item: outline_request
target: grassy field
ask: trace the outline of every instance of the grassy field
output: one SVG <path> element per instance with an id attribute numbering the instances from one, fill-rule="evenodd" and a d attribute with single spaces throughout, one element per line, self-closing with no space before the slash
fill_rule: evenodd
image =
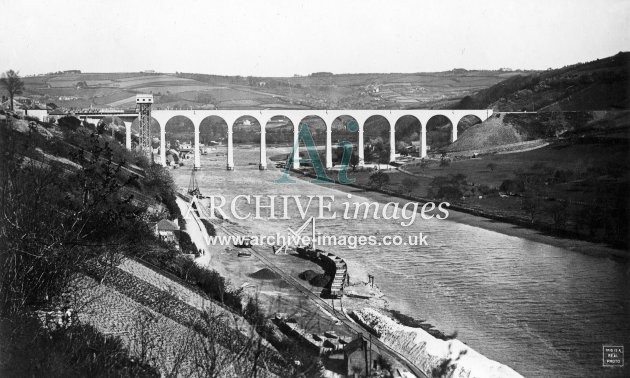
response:
<path id="1" fill-rule="evenodd" d="M 428 102 L 442 101 L 446 98 L 458 98 L 495 84 L 505 79 L 505 73 L 498 71 L 474 71 L 455 73 L 449 71 L 436 73 L 406 74 L 346 74 L 321 77 L 314 76 L 294 77 L 256 77 L 252 78 L 226 77 L 199 74 L 139 73 L 110 73 L 54 74 L 25 78 L 26 94 L 44 94 L 49 102 L 59 102 L 58 96 L 75 96 L 79 99 L 59 103 L 65 107 L 98 106 L 126 107 L 132 105 L 131 97 L 136 93 L 153 93 L 156 97 L 156 105 L 173 107 L 200 107 L 207 104 L 219 108 L 249 107 L 254 108 L 280 107 L 295 108 L 400 108 L 418 106 Z M 76 90 L 78 82 L 87 82 L 88 88 Z M 105 95 L 93 96 L 98 89 L 110 91 Z"/>

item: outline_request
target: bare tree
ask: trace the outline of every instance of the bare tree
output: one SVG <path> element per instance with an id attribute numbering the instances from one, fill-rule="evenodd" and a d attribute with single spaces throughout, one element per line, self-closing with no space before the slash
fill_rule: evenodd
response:
<path id="1" fill-rule="evenodd" d="M 18 71 L 10 70 L 4 73 L 0 79 L 0 85 L 2 85 L 9 94 L 10 106 L 11 111 L 13 111 L 13 104 L 14 96 L 18 95 L 23 93 L 24 83 L 20 77 Z"/>

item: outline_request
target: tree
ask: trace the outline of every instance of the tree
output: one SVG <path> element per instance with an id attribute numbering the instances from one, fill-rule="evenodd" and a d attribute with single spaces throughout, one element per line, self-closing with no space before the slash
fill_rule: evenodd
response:
<path id="1" fill-rule="evenodd" d="M 23 93 L 24 84 L 18 73 L 13 70 L 10 70 L 4 73 L 0 79 L 0 85 L 2 85 L 9 94 L 10 106 L 11 111 L 13 111 L 13 104 L 14 96 L 18 95 Z"/>
<path id="2" fill-rule="evenodd" d="M 499 190 L 504 193 L 511 194 L 509 195 L 514 195 L 518 193 L 522 193 L 525 189 L 525 185 L 523 181 L 519 180 L 505 179 L 500 186 Z"/>
<path id="3" fill-rule="evenodd" d="M 90 147 L 75 155 L 73 161 L 81 163 L 81 169 L 64 169 L 54 166 L 43 166 L 32 159 L 27 159 L 40 145 L 40 139 L 33 136 L 26 138 L 1 128 L 0 133 L 0 150 L 5 151 L 0 169 L 0 215 L 4 221 L 0 231 L 0 307 L 3 314 L 16 314 L 33 305 L 49 302 L 62 291 L 76 274 L 126 253 L 137 253 L 149 238 L 153 237 L 143 218 L 146 208 L 134 205 L 129 190 L 135 176 L 125 177 L 120 166 L 112 162 L 112 151 L 107 144 L 102 145 L 97 138 L 89 138 Z"/>
<path id="4" fill-rule="evenodd" d="M 350 160 L 350 164 L 352 168 L 353 171 L 356 171 L 356 169 L 359 163 L 359 156 L 355 153 L 354 152 L 351 156 Z"/>
<path id="5" fill-rule="evenodd" d="M 81 125 L 81 121 L 77 118 L 72 116 L 65 116 L 61 118 L 59 118 L 57 122 L 61 129 L 64 130 L 76 131 Z"/>

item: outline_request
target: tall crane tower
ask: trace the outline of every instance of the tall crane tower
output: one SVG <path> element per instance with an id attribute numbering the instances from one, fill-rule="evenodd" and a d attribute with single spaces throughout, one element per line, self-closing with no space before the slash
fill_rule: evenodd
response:
<path id="1" fill-rule="evenodd" d="M 152 159 L 151 134 L 150 126 L 151 124 L 151 107 L 153 103 L 153 94 L 140 94 L 136 96 L 136 105 L 139 112 L 139 116 L 140 136 L 139 141 L 141 151 L 143 151 L 149 159 Z"/>

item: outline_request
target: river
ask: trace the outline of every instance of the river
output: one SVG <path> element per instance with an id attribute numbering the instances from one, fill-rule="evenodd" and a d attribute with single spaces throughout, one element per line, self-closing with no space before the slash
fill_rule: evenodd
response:
<path id="1" fill-rule="evenodd" d="M 602 345 L 624 345 L 630 340 L 630 269 L 628 263 L 605 257 L 592 256 L 448 220 L 418 219 L 410 227 L 401 227 L 399 221 L 382 219 L 352 220 L 317 220 L 317 231 L 325 234 L 342 235 L 401 235 L 423 233 L 427 236 L 428 246 L 368 246 L 357 249 L 339 246 L 334 251 L 347 261 L 353 274 L 366 281 L 370 273 L 388 298 L 392 308 L 418 319 L 424 319 L 446 334 L 457 330 L 459 339 L 486 356 L 505 364 L 527 377 L 605 377 L 630 376 L 630 369 L 602 368 Z M 202 170 L 197 172 L 197 179 L 203 194 L 224 195 L 228 201 L 238 194 L 261 195 L 335 195 L 333 209 L 342 212 L 342 202 L 369 201 L 357 194 L 348 200 L 346 193 L 300 180 L 293 184 L 278 184 L 273 181 L 280 177 L 279 170 L 258 171 L 258 148 L 235 150 L 236 171 L 225 171 L 225 156 L 217 156 L 216 150 L 202 157 Z M 302 222 L 295 207 L 291 207 L 292 220 L 255 221 L 250 219 L 238 222 L 260 233 L 285 232 L 287 227 L 297 228 Z M 185 167 L 172 171 L 178 186 L 187 188 L 190 175 L 190 159 Z M 244 212 L 250 207 L 241 201 L 238 209 Z M 269 147 L 268 154 L 272 155 L 278 151 Z"/>

